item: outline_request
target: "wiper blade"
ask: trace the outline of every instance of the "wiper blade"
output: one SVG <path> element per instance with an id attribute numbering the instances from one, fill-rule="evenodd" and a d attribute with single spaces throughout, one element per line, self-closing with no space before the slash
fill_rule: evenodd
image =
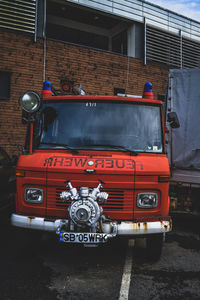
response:
<path id="1" fill-rule="evenodd" d="M 79 153 L 80 152 L 76 149 L 72 148 L 69 146 L 65 144 L 58 143 L 48 142 L 41 142 L 40 145 L 48 145 L 52 146 L 50 145 L 54 146 L 63 147 L 64 149 L 71 150 L 73 152 Z"/>
<path id="2" fill-rule="evenodd" d="M 138 154 L 137 152 L 126 147 L 121 145 L 104 144 L 87 144 L 84 146 L 88 146 L 101 147 L 108 147 L 118 150 L 116 149 L 120 150 L 124 150 L 124 152 L 129 152 L 134 155 L 137 156 Z"/>

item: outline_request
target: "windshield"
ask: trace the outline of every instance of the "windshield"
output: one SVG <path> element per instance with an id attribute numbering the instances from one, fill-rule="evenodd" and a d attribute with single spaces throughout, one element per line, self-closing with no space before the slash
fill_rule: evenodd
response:
<path id="1" fill-rule="evenodd" d="M 153 105 L 144 105 L 136 103 L 96 102 L 69 102 L 61 101 L 59 102 L 51 102 L 43 104 L 40 115 L 40 123 L 36 138 L 37 142 L 36 147 L 40 149 L 77 149 L 106 150 L 123 151 L 146 152 L 161 153 L 163 150 L 162 141 L 161 120 L 160 107 Z"/>

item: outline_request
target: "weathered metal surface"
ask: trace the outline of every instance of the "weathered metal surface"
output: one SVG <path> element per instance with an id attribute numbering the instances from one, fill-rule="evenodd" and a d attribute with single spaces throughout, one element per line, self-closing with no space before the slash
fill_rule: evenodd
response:
<path id="1" fill-rule="evenodd" d="M 116 226 L 117 230 L 117 235 L 123 236 L 124 235 L 139 235 L 148 234 L 163 233 L 168 232 L 172 230 L 172 225 L 171 221 L 155 221 L 153 222 L 122 222 L 118 224 L 112 222 L 103 224 L 102 225 L 104 233 L 111 233 L 113 226 Z M 16 214 L 12 214 L 11 221 L 12 225 L 19 227 L 28 228 L 46 231 L 52 231 L 56 232 L 57 229 L 62 221 L 59 219 L 53 221 L 38 217 L 31 217 L 21 216 Z"/>
<path id="2" fill-rule="evenodd" d="M 33 229 L 47 231 L 56 232 L 56 230 L 58 227 L 60 223 L 60 220 L 50 221 L 51 220 L 46 220 L 43 218 L 37 217 L 19 216 L 21 215 L 12 214 L 11 218 L 11 222 L 13 226 L 17 226 L 17 227 Z"/>

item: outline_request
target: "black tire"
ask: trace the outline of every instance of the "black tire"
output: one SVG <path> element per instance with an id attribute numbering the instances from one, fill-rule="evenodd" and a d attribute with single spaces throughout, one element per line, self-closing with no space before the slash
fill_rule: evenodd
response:
<path id="1" fill-rule="evenodd" d="M 162 252 L 163 240 L 163 234 L 154 234 L 156 235 L 151 235 L 151 236 L 147 238 L 146 243 L 146 247 L 147 255 L 148 259 L 152 261 L 156 261 L 159 260 Z"/>

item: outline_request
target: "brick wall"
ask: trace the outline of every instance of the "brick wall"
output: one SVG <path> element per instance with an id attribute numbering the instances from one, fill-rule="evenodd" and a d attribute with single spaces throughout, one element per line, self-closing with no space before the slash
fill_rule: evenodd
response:
<path id="1" fill-rule="evenodd" d="M 168 67 L 159 64 L 147 63 L 146 67 L 141 60 L 140 60 L 106 52 L 49 40 L 47 41 L 46 72 L 46 79 L 50 80 L 55 88 L 59 89 L 59 83 L 61 79 L 67 78 L 76 82 L 78 86 L 80 82 L 88 94 L 94 94 L 113 95 L 114 88 L 127 88 L 126 93 L 131 94 L 142 95 L 143 87 L 146 81 L 152 82 L 154 94 L 156 99 L 158 94 L 165 94 L 167 85 L 168 75 Z M 33 37 L 24 35 L 5 32 L 0 32 L 0 71 L 8 71 L 12 73 L 11 78 L 11 95 L 9 101 L 4 101 L 0 99 L 0 145 L 6 148 L 9 154 L 18 154 L 24 142 L 26 126 L 21 124 L 21 109 L 19 105 L 19 97 L 27 90 L 32 90 L 41 91 L 43 78 L 43 40 L 39 40 L 34 44 Z"/>
<path id="2" fill-rule="evenodd" d="M 32 37 L 19 34 L 0 32 L 0 71 L 7 71 L 11 72 L 10 101 L 2 101 L 0 98 L 0 145 L 6 148 L 9 154 L 17 154 L 19 153 L 24 142 L 26 127 L 21 124 L 21 109 L 19 103 L 19 98 L 22 93 L 27 90 L 32 89 L 40 90 L 41 88 L 42 77 L 43 49 L 41 41 L 35 44 Z"/>

